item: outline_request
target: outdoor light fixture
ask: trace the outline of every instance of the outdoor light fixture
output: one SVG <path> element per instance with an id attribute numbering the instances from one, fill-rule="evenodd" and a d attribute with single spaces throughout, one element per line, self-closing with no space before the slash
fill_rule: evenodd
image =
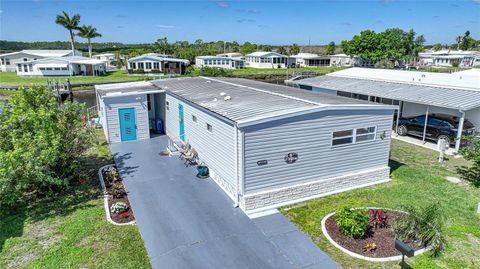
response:
<path id="1" fill-rule="evenodd" d="M 401 252 L 402 254 L 402 260 L 400 264 L 401 268 L 409 268 L 411 267 L 407 265 L 404 260 L 406 254 L 407 257 L 413 257 L 414 255 L 414 250 L 409 246 L 403 242 L 399 240 L 395 240 L 395 248 Z"/>

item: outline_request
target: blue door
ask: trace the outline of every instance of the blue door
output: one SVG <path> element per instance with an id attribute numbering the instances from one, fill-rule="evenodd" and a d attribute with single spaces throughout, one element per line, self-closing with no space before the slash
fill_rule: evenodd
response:
<path id="1" fill-rule="evenodd" d="M 136 140 L 136 124 L 135 109 L 133 108 L 121 108 L 123 109 L 119 109 L 120 131 L 121 135 L 121 141 L 129 141 Z"/>
<path id="2" fill-rule="evenodd" d="M 184 122 L 184 116 L 183 105 L 181 104 L 178 105 L 179 115 L 179 136 L 182 141 L 185 141 Z"/>

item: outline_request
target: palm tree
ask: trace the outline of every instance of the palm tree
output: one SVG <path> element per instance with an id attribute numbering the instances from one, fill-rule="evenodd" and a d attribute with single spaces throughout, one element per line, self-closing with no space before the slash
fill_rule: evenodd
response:
<path id="1" fill-rule="evenodd" d="M 84 25 L 80 27 L 79 26 L 77 35 L 83 38 L 86 38 L 88 42 L 89 57 L 91 58 L 92 56 L 92 48 L 91 39 L 94 38 L 103 36 L 98 32 L 96 28 L 90 25 L 89 26 L 85 25 Z"/>
<path id="2" fill-rule="evenodd" d="M 57 15 L 55 22 L 57 24 L 62 26 L 69 31 L 70 37 L 71 47 L 73 55 L 75 54 L 74 41 L 74 33 L 73 31 L 78 29 L 78 25 L 80 21 L 80 16 L 79 14 L 75 14 L 71 17 L 64 11 L 63 10 L 63 14 Z"/>

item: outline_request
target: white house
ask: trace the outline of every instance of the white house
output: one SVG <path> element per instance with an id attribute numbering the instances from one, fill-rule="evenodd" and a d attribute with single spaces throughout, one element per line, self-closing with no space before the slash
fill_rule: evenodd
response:
<path id="1" fill-rule="evenodd" d="M 32 61 L 45 58 L 55 57 L 78 56 L 82 56 L 81 52 L 76 50 L 73 54 L 71 50 L 22 50 L 22 51 L 3 54 L 0 55 L 0 72 L 16 72 L 17 64 L 25 62 Z"/>
<path id="2" fill-rule="evenodd" d="M 389 169 L 388 164 L 392 121 L 395 106 L 368 102 L 354 99 L 298 90 L 290 87 L 237 78 L 213 78 L 198 77 L 166 79 L 153 81 L 104 85 L 96 85 L 97 100 L 100 108 L 99 113 L 108 143 L 131 143 L 136 140 L 149 139 L 152 120 L 162 122 L 167 136 L 175 143 L 188 143 L 198 152 L 199 162 L 208 166 L 211 177 L 239 207 L 250 213 L 302 201 L 309 199 L 389 181 Z"/>
<path id="3" fill-rule="evenodd" d="M 288 61 L 288 57 L 284 55 L 274 52 L 255 52 L 245 56 L 245 63 L 246 67 L 259 68 L 286 68 L 289 63 Z"/>
<path id="4" fill-rule="evenodd" d="M 167 55 L 163 55 L 154 53 L 149 53 L 128 59 L 128 69 L 133 71 L 138 70 L 143 71 L 147 73 L 172 74 L 184 74 L 189 61 L 184 59 L 180 59 L 168 57 Z"/>
<path id="5" fill-rule="evenodd" d="M 299 54 L 291 56 L 289 57 L 293 59 L 294 59 L 294 63 L 296 67 L 326 67 L 330 66 L 330 56 L 314 54 L 310 53 L 299 53 Z"/>
<path id="6" fill-rule="evenodd" d="M 470 68 L 476 66 L 480 66 L 480 51 L 473 51 L 451 50 L 444 50 L 436 51 L 428 50 L 419 54 L 420 65 L 429 66 L 451 67 L 453 62 L 458 62 L 460 67 Z"/>
<path id="7" fill-rule="evenodd" d="M 459 120 L 459 126 L 457 130 L 455 151 L 459 150 L 463 133 L 463 123 L 466 118 L 476 127 L 477 132 L 480 127 L 480 72 L 439 73 L 412 71 L 378 69 L 366 68 L 349 68 L 344 70 L 335 72 L 322 76 L 291 81 L 287 83 L 305 90 L 381 103 L 398 105 L 400 109 L 396 117 L 422 116 L 435 113 L 451 115 Z M 426 132 L 422 129 L 424 137 Z"/>
<path id="8" fill-rule="evenodd" d="M 64 76 L 93 76 L 104 75 L 106 72 L 106 64 L 104 61 L 80 56 L 68 56 L 66 57 L 53 57 L 18 63 L 16 67 L 17 76 L 28 77 Z"/>
<path id="9" fill-rule="evenodd" d="M 243 68 L 244 66 L 245 61 L 240 58 L 236 57 L 232 57 L 210 56 L 197 56 L 195 59 L 195 66 L 199 68 L 206 66 L 209 67 L 214 67 L 226 69 L 236 69 Z"/>
<path id="10" fill-rule="evenodd" d="M 107 66 L 107 68 L 111 68 L 116 66 L 116 61 L 115 54 L 113 53 L 102 53 L 104 54 L 99 54 L 93 55 L 93 57 L 92 58 L 106 62 Z"/>
<path id="11" fill-rule="evenodd" d="M 345 54 L 336 54 L 330 56 L 330 66 L 333 67 L 339 67 L 344 66 L 348 67 L 350 66 L 354 66 L 356 62 L 355 58 L 349 56 Z"/>
<path id="12" fill-rule="evenodd" d="M 239 58 L 244 59 L 243 54 L 242 54 L 238 52 L 232 52 L 228 53 L 218 54 L 215 56 L 222 57 L 235 58 Z"/>

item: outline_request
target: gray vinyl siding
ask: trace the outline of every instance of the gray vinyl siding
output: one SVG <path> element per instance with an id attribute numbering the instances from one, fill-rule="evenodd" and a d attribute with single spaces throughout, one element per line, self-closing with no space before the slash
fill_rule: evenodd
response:
<path id="1" fill-rule="evenodd" d="M 114 97 L 104 98 L 105 107 L 106 123 L 108 127 L 108 140 L 112 143 L 116 143 L 121 142 L 120 131 L 120 123 L 118 109 L 125 108 L 135 108 L 135 112 L 137 129 L 137 140 L 148 139 L 150 138 L 149 130 L 148 113 L 147 105 L 146 100 L 146 94 L 140 94 L 138 95 L 132 95 L 128 96 Z"/>
<path id="2" fill-rule="evenodd" d="M 393 114 L 393 110 L 346 110 L 344 111 L 327 111 L 308 114 L 250 127 L 245 130 L 244 149 L 245 167 L 244 184 L 245 193 L 249 193 L 287 186 L 305 182 L 360 172 L 370 169 L 388 166 L 390 139 Z M 332 131 L 343 130 L 376 126 L 376 141 L 332 147 L 331 143 Z M 298 160 L 292 164 L 287 164 L 284 159 L 285 155 L 292 152 L 298 153 Z M 256 165 L 258 160 L 268 160 L 268 164 L 261 166 Z M 384 139 L 380 138 L 385 135 Z"/>
<path id="3" fill-rule="evenodd" d="M 204 162 L 218 175 L 230 185 L 234 189 L 236 185 L 235 168 L 235 130 L 233 126 L 209 114 L 208 113 L 180 100 L 173 96 L 167 94 L 166 99 L 169 103 L 169 111 L 166 111 L 166 125 L 167 135 L 174 139 L 179 139 L 179 122 L 178 103 L 183 104 L 184 118 L 185 140 L 191 144 L 194 149 L 198 152 L 200 160 Z M 206 127 L 207 122 L 213 127 L 213 132 L 209 132 Z M 192 115 L 197 116 L 197 123 L 193 122 Z"/>

